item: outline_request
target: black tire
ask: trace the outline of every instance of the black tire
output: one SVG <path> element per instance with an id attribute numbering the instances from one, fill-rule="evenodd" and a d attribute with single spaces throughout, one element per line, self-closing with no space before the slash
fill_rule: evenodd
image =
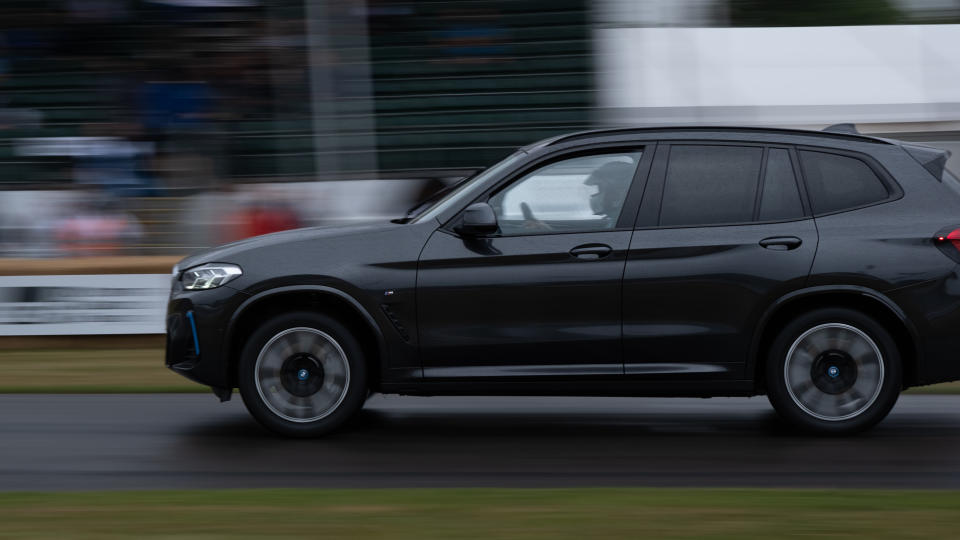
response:
<path id="1" fill-rule="evenodd" d="M 845 308 L 825 308 L 811 311 L 797 317 L 782 329 L 771 346 L 766 363 L 766 380 L 769 400 L 780 416 L 795 426 L 809 432 L 829 434 L 849 434 L 869 429 L 885 418 L 896 402 L 902 387 L 901 358 L 895 342 L 884 326 L 862 312 Z"/>
<path id="2" fill-rule="evenodd" d="M 294 437 L 313 437 L 326 434 L 338 428 L 361 408 L 368 394 L 366 364 L 362 348 L 355 337 L 343 324 L 324 314 L 308 312 L 293 312 L 274 317 L 253 332 L 243 348 L 238 369 L 238 385 L 244 404 L 255 419 L 267 428 L 282 435 Z"/>

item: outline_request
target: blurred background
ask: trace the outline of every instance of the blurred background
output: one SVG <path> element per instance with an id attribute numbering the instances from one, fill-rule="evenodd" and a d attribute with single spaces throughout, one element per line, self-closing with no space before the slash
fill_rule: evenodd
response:
<path id="1" fill-rule="evenodd" d="M 0 494 L 0 538 L 220 537 L 245 538 L 334 537 L 622 538 L 643 536 L 705 538 L 775 538 L 791 534 L 852 538 L 956 537 L 959 492 L 776 491 L 774 486 L 955 488 L 960 477 L 957 396 L 906 396 L 876 436 L 841 439 L 795 437 L 782 429 L 764 401 L 711 401 L 709 405 L 557 398 L 440 401 L 431 407 L 413 398 L 374 401 L 343 438 L 298 442 L 268 440 L 241 409 L 240 399 L 215 409 L 212 396 L 150 396 L 160 392 L 209 392 L 164 367 L 164 315 L 173 264 L 192 251 L 245 237 L 298 227 L 397 217 L 438 190 L 534 141 L 575 130 L 623 125 L 758 125 L 820 129 L 834 123 L 855 123 L 861 132 L 923 142 L 954 151 L 947 168 L 960 173 L 960 0 L 0 0 L 0 490 L 135 488 L 137 492 Z M 140 492 L 156 487 L 395 486 L 524 486 L 518 491 L 278 492 Z M 532 491 L 528 486 L 679 485 L 679 491 Z M 960 395 L 960 382 L 910 391 Z M 763 490 L 692 491 L 697 486 L 766 486 Z"/>
<path id="2" fill-rule="evenodd" d="M 836 122 L 856 122 L 861 131 L 934 142 L 949 148 L 960 144 L 960 0 L 422 0 L 4 0 L 0 9 L 0 256 L 8 258 L 55 258 L 100 255 L 182 255 L 199 248 L 277 230 L 351 220 L 393 217 L 452 181 L 507 155 L 514 148 L 558 133 L 617 124 L 746 124 L 820 128 Z"/>

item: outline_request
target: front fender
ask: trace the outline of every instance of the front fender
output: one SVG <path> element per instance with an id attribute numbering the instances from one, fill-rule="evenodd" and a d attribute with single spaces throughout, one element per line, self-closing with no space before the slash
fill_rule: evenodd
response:
<path id="1" fill-rule="evenodd" d="M 232 364 L 236 364 L 239 352 L 237 345 L 239 322 L 249 313 L 265 303 L 282 295 L 288 295 L 292 293 L 319 293 L 333 296 L 350 306 L 357 316 L 364 321 L 375 338 L 381 366 L 389 366 L 389 349 L 379 322 L 371 313 L 357 298 L 340 288 L 329 285 L 307 284 L 277 286 L 262 290 L 252 295 L 239 305 L 229 319 L 224 337 L 224 350 L 229 351 L 229 356 Z"/>

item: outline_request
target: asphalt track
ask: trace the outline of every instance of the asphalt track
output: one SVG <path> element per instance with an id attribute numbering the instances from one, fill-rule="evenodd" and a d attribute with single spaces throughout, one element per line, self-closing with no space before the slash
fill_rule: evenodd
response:
<path id="1" fill-rule="evenodd" d="M 0 490 L 54 490 L 242 487 L 591 486 L 738 486 L 960 488 L 960 396 L 904 396 L 886 421 L 868 434 L 841 438 L 802 436 L 791 432 L 774 414 L 765 399 L 500 398 L 426 398 L 374 396 L 354 422 L 337 434 L 321 440 L 286 440 L 264 431 L 249 418 L 238 398 L 221 405 L 211 395 L 0 395 Z"/>

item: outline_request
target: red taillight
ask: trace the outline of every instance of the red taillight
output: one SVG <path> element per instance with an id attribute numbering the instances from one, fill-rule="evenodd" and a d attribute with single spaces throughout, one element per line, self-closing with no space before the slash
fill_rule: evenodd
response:
<path id="1" fill-rule="evenodd" d="M 948 228 L 938 233 L 934 239 L 936 245 L 950 258 L 960 262 L 960 228 Z"/>
<path id="2" fill-rule="evenodd" d="M 947 234 L 947 238 L 953 246 L 955 248 L 960 252 L 960 229 L 955 229 Z"/>

